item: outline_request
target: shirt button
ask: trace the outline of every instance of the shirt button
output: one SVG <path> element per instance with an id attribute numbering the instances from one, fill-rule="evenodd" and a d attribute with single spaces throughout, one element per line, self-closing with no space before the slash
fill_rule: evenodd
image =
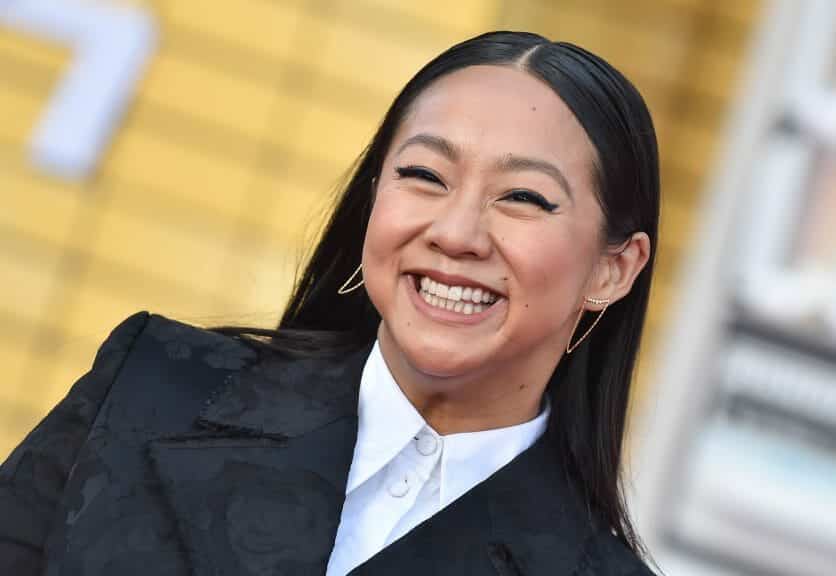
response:
<path id="1" fill-rule="evenodd" d="M 404 477 L 389 484 L 388 489 L 389 494 L 394 497 L 399 498 L 403 497 L 408 493 L 410 489 L 409 479 L 406 475 Z"/>
<path id="2" fill-rule="evenodd" d="M 436 452 L 438 445 L 438 441 L 434 435 L 430 434 L 422 434 L 416 437 L 416 447 L 419 453 L 425 456 L 429 456 Z"/>

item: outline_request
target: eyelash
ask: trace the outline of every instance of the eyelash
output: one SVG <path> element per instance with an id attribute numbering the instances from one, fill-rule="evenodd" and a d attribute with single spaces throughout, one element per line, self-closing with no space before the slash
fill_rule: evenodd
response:
<path id="1" fill-rule="evenodd" d="M 516 201 L 528 202 L 534 204 L 543 210 L 550 213 L 554 212 L 559 206 L 550 202 L 541 195 L 535 192 L 528 190 L 512 190 L 502 199 L 512 198 Z"/>
<path id="2" fill-rule="evenodd" d="M 440 178 L 434 173 L 428 169 L 418 166 L 407 166 L 405 167 L 397 167 L 396 172 L 399 178 L 415 178 L 444 186 Z"/>
<path id="3" fill-rule="evenodd" d="M 547 200 L 540 194 L 530 190 L 519 189 L 510 191 L 501 200 L 511 199 L 517 202 L 522 202 L 534 204 L 541 209 L 547 212 L 554 212 L 559 206 L 552 203 Z M 405 167 L 397 167 L 396 172 L 399 178 L 414 178 L 437 184 L 444 186 L 444 184 L 436 174 L 428 169 L 418 166 L 407 166 Z"/>

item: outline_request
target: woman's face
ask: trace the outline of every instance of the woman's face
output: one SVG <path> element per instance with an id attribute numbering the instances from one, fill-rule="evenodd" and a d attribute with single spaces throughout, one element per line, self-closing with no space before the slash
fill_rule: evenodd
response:
<path id="1" fill-rule="evenodd" d="M 366 290 L 382 318 L 380 337 L 416 373 L 430 377 L 475 379 L 513 374 L 515 387 L 533 374 L 550 373 L 560 358 L 584 296 L 601 296 L 593 291 L 602 260 L 602 213 L 594 194 L 594 149 L 576 118 L 549 86 L 527 73 L 512 67 L 472 66 L 442 77 L 418 97 L 395 135 L 376 184 L 376 195 L 363 250 L 363 272 Z"/>

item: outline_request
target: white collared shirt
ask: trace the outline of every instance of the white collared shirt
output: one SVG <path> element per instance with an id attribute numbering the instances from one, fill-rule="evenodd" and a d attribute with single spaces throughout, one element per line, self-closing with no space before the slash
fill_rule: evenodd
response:
<path id="1" fill-rule="evenodd" d="M 346 496 L 334 545 L 327 568 L 327 576 L 343 576 L 486 479 L 534 443 L 547 427 L 549 405 L 532 421 L 506 428 L 441 436 L 429 426 L 403 393 L 390 372 L 376 342 L 364 367 L 361 379 L 358 410 L 358 434 L 346 488 Z"/>

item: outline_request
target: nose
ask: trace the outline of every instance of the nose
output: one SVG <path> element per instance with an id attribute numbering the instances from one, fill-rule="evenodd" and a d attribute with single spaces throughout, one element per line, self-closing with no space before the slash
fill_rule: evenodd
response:
<path id="1" fill-rule="evenodd" d="M 455 193 L 450 196 L 449 201 L 442 204 L 432 223 L 426 230 L 425 237 L 431 248 L 448 256 L 456 258 L 471 258 L 480 259 L 488 257 L 491 251 L 492 244 L 487 228 L 486 214 L 480 194 L 467 195 L 460 193 Z"/>

